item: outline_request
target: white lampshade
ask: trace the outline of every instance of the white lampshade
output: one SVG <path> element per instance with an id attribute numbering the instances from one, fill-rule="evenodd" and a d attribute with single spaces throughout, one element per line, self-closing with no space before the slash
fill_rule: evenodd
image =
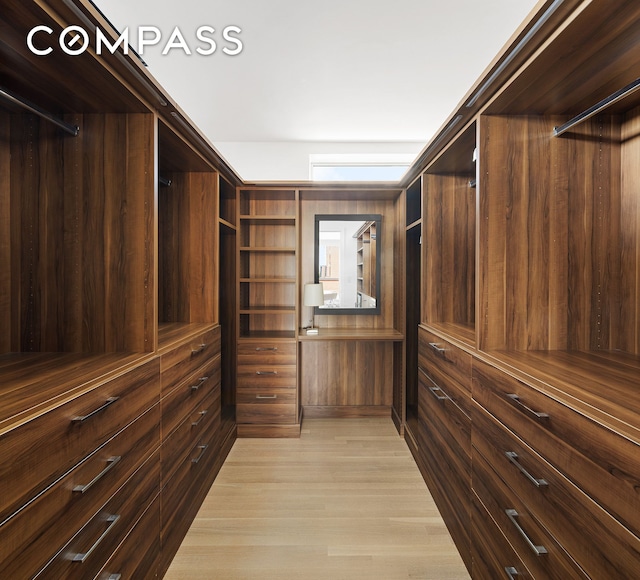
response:
<path id="1" fill-rule="evenodd" d="M 304 286 L 303 304 L 306 306 L 320 306 L 324 304 L 324 298 L 323 285 L 320 283 L 315 284 L 309 283 Z"/>

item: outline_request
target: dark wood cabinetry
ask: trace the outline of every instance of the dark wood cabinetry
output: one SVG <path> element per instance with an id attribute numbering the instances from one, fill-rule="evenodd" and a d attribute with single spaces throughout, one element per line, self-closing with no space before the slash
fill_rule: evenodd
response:
<path id="1" fill-rule="evenodd" d="M 640 428 L 637 386 L 640 375 L 637 271 L 640 264 L 637 193 L 639 96 L 635 90 L 610 99 L 637 78 L 640 11 L 634 3 L 622 1 L 563 5 L 562 23 L 554 5 L 544 5 L 528 25 L 540 29 L 523 45 L 517 36 L 495 63 L 507 62 L 530 45 L 538 51 L 517 70 L 496 75 L 475 87 L 453 117 L 448 134 L 437 136 L 423 154 L 422 324 L 418 341 L 419 392 L 418 427 L 407 421 L 407 439 L 473 578 L 629 578 L 640 569 L 637 484 L 640 479 Z M 444 488 L 445 477 L 458 482 L 462 456 L 467 459 L 471 478 Z M 468 541 L 461 529 L 461 505 L 469 506 Z"/>

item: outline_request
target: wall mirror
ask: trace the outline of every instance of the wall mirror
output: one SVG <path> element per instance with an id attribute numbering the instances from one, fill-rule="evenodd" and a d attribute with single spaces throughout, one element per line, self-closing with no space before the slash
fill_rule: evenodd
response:
<path id="1" fill-rule="evenodd" d="M 378 214 L 339 214 L 335 215 L 315 215 L 315 282 L 323 285 L 324 303 L 315 308 L 315 314 L 380 314 L 380 244 L 382 216 Z"/>

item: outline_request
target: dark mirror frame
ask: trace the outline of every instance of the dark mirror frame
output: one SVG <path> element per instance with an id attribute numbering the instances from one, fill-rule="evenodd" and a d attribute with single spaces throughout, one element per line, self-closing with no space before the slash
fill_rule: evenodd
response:
<path id="1" fill-rule="evenodd" d="M 314 307 L 314 315 L 379 315 L 381 311 L 381 259 L 382 247 L 381 245 L 382 215 L 378 214 L 315 214 L 315 220 L 314 243 L 314 282 L 319 283 L 319 243 L 320 221 L 371 221 L 376 222 L 376 259 L 375 263 L 376 271 L 376 304 L 375 308 L 328 308 Z"/>

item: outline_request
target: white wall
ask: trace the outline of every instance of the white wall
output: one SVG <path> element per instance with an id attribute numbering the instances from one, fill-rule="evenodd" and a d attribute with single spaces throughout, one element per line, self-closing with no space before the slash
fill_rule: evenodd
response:
<path id="1" fill-rule="evenodd" d="M 408 142 L 307 142 L 215 142 L 215 147 L 240 176 L 244 181 L 309 181 L 309 155 L 314 154 L 410 154 L 416 157 L 426 143 Z"/>

